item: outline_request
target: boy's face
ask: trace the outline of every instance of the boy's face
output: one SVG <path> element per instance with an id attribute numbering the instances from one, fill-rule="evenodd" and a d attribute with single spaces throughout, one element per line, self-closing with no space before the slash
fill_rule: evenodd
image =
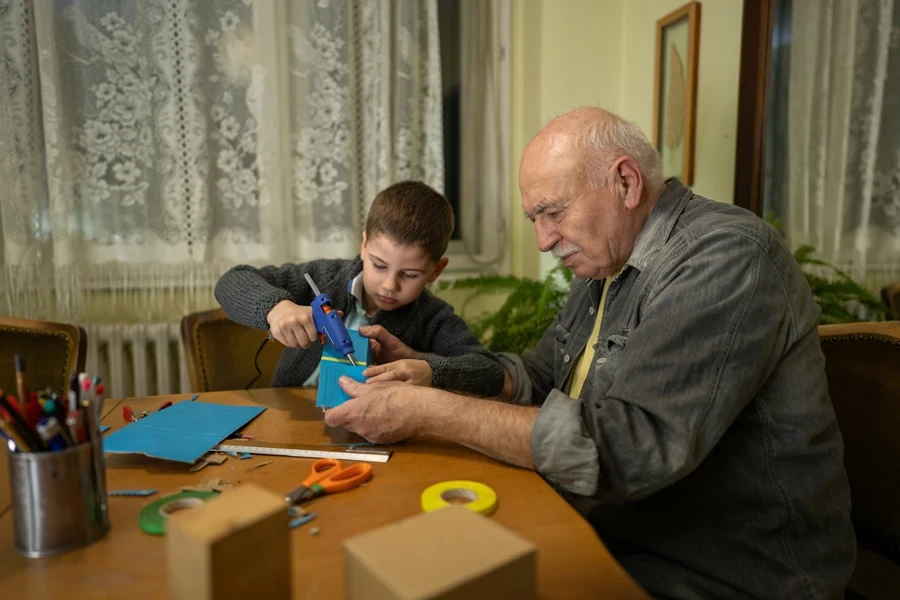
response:
<path id="1" fill-rule="evenodd" d="M 363 277 L 367 312 L 372 314 L 380 310 L 393 310 L 410 303 L 417 299 L 427 284 L 434 281 L 447 265 L 448 259 L 444 257 L 436 263 L 423 248 L 416 246 L 397 245 L 388 235 L 377 234 L 368 240 L 364 231 L 360 253 L 363 261 Z"/>

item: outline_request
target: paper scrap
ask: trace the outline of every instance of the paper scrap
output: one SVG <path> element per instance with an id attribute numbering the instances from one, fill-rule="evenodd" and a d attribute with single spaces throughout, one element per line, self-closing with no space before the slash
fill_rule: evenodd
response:
<path id="1" fill-rule="evenodd" d="M 300 516 L 304 516 L 308 514 L 305 510 L 297 506 L 290 506 L 288 510 L 289 516 L 295 517 Z"/>
<path id="2" fill-rule="evenodd" d="M 237 452 L 229 451 L 225 451 L 225 454 L 234 458 L 239 458 L 239 456 Z"/>
<path id="3" fill-rule="evenodd" d="M 314 527 L 310 529 L 310 533 L 312 536 L 316 536 L 320 533 L 320 529 L 318 527 Z"/>
<path id="4" fill-rule="evenodd" d="M 144 489 L 140 490 L 122 490 L 108 491 L 107 496 L 139 496 L 144 497 L 152 495 L 156 493 L 158 489 Z"/>
<path id="5" fill-rule="evenodd" d="M 289 528 L 293 529 L 302 525 L 316 518 L 317 513 L 309 513 L 308 515 L 292 520 L 289 524 Z"/>
<path id="6" fill-rule="evenodd" d="M 268 460 L 251 466 L 246 469 L 246 472 L 249 472 L 253 470 L 267 465 L 272 463 L 273 461 L 272 460 Z"/>
<path id="7" fill-rule="evenodd" d="M 239 456 L 240 460 L 242 460 L 249 459 L 253 457 L 253 455 L 249 453 L 244 453 Z"/>

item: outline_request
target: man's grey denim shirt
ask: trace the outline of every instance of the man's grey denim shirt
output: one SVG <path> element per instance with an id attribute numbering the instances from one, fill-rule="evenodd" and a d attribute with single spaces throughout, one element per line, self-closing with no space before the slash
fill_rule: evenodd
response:
<path id="1" fill-rule="evenodd" d="M 562 392 L 593 328 L 602 288 L 600 281 L 574 279 L 566 306 L 533 349 L 521 356 L 502 356 L 512 376 L 515 403 L 541 406 L 532 434 L 533 459 L 539 473 L 559 490 L 593 525 L 622 565 L 654 596 L 677 598 L 840 598 L 855 561 L 855 538 L 850 521 L 849 488 L 843 463 L 843 444 L 828 393 L 817 329 L 819 312 L 803 275 L 778 232 L 745 210 L 699 197 L 677 180 L 671 180 L 637 239 L 629 261 L 610 284 L 593 362 L 578 400 Z"/>

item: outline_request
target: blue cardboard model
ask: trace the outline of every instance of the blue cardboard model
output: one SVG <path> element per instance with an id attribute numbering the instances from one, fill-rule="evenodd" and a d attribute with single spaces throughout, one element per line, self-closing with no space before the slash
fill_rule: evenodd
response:
<path id="1" fill-rule="evenodd" d="M 362 374 L 366 367 L 371 364 L 371 352 L 368 338 L 361 336 L 358 331 L 350 329 L 349 333 L 354 347 L 354 355 L 358 366 L 354 366 L 329 343 L 324 346 L 320 367 L 316 406 L 324 408 L 331 408 L 341 404 L 350 398 L 341 388 L 338 383 L 339 378 L 344 375 L 360 382 L 366 382 Z"/>

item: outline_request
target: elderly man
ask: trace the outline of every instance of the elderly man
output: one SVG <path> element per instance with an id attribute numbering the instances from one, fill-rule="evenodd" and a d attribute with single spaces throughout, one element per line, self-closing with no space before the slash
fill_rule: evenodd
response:
<path id="1" fill-rule="evenodd" d="M 575 273 L 567 304 L 535 348 L 521 357 L 507 356 L 507 402 L 470 398 L 399 383 L 341 383 L 354 399 L 326 413 L 327 424 L 346 427 L 373 441 L 389 442 L 424 433 L 448 438 L 510 463 L 537 470 L 587 518 L 622 565 L 653 595 L 668 598 L 841 598 L 856 557 L 841 437 L 828 394 L 817 330 L 818 310 L 800 269 L 776 231 L 745 210 L 701 198 L 677 180 L 663 181 L 659 156 L 638 128 L 607 112 L 583 107 L 553 120 L 531 141 L 521 161 L 519 183 L 525 215 L 534 222 L 539 248 L 560 258 Z M 377 329 L 368 332 L 391 358 L 412 358 L 415 353 Z"/>

